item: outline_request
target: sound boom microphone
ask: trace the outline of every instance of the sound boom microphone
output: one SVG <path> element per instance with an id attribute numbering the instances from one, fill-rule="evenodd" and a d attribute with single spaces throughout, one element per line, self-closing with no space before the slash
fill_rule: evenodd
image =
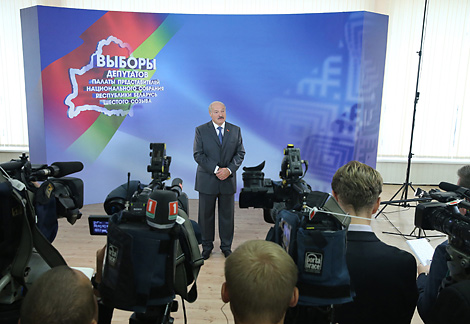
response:
<path id="1" fill-rule="evenodd" d="M 453 184 L 445 182 L 441 182 L 439 185 L 439 188 L 446 191 L 449 191 L 458 193 L 466 197 L 466 198 L 470 198 L 470 190 L 464 187 L 463 187 Z"/>
<path id="2" fill-rule="evenodd" d="M 63 177 L 67 175 L 75 173 L 83 170 L 83 163 L 76 161 L 72 162 L 55 162 L 51 164 L 51 166 L 45 168 L 37 171 L 33 172 L 33 175 L 38 176 L 56 177 L 57 178 Z"/>

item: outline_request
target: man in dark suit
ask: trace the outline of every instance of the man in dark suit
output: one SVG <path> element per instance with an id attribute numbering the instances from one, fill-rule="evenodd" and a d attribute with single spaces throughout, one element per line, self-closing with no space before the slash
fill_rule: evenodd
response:
<path id="1" fill-rule="evenodd" d="M 416 305 L 418 294 L 415 278 L 417 269 L 415 258 L 409 253 L 381 242 L 374 233 L 370 225 L 371 216 L 379 209 L 383 181 L 381 175 L 371 167 L 356 161 L 352 161 L 337 170 L 332 181 L 332 194 L 346 213 L 353 216 L 347 235 L 347 247 L 346 258 L 351 280 L 351 285 L 356 295 L 353 302 L 338 306 L 336 313 L 336 319 L 340 324 L 351 323 L 357 323 L 364 324 L 371 323 L 410 324 Z"/>
<path id="2" fill-rule="evenodd" d="M 195 190 L 199 192 L 199 205 L 198 222 L 201 228 L 203 250 L 202 255 L 204 259 L 208 259 L 214 246 L 213 244 L 215 233 L 215 206 L 218 199 L 218 215 L 220 247 L 225 257 L 230 256 L 234 230 L 234 195 L 236 191 L 236 173 L 244 158 L 245 152 L 242 140 L 241 131 L 239 127 L 226 122 L 226 107 L 221 101 L 215 101 L 209 105 L 209 113 L 212 120 L 196 128 L 193 150 L 194 159 L 198 163 L 195 186 Z"/>

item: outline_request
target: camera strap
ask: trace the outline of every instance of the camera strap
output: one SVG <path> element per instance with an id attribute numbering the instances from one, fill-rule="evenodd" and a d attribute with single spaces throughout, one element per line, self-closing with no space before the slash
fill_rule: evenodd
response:
<path id="1" fill-rule="evenodd" d="M 22 213 L 23 218 L 21 222 L 21 238 L 19 244 L 18 249 L 11 265 L 11 274 L 14 279 L 22 285 L 26 284 L 25 283 L 25 270 L 30 259 L 32 252 L 33 245 L 32 242 L 32 235 L 28 218 L 27 213 L 27 208 L 21 196 L 13 189 L 11 193 L 13 198 L 18 204 L 22 206 Z"/>
<path id="2" fill-rule="evenodd" d="M 25 192 L 25 200 L 16 190 L 12 190 L 12 194 L 15 200 L 22 205 L 23 209 L 22 214 L 23 216 L 21 233 L 21 237 L 17 252 L 12 263 L 11 274 L 21 285 L 25 285 L 25 279 L 27 275 L 27 268 L 34 248 L 47 264 L 48 266 L 53 267 L 67 264 L 60 254 L 49 242 L 42 234 L 37 227 L 35 223 L 35 216 L 34 211 L 28 191 Z"/>
<path id="3" fill-rule="evenodd" d="M 197 288 L 196 281 L 199 271 L 199 267 L 197 268 L 193 267 L 193 263 L 191 259 L 191 254 L 187 238 L 188 233 L 186 229 L 182 225 L 182 235 L 180 235 L 179 241 L 182 251 L 185 256 L 184 265 L 176 268 L 175 281 L 175 292 L 181 296 L 185 300 L 191 303 L 197 299 Z M 187 291 L 187 286 L 191 284 L 191 282 L 195 282 L 194 283 L 189 291 Z M 188 271 L 192 275 L 188 277 Z"/>
<path id="4" fill-rule="evenodd" d="M 189 218 L 183 210 L 179 209 L 177 221 L 181 226 L 181 230 L 178 242 L 179 243 L 178 256 L 182 253 L 184 257 L 184 261 L 176 264 L 175 283 L 175 292 L 190 303 L 194 302 L 197 298 L 197 287 L 196 283 L 200 268 L 205 263 L 201 256 L 196 236 L 193 227 Z M 187 288 L 193 281 L 194 283 L 188 292 Z"/>

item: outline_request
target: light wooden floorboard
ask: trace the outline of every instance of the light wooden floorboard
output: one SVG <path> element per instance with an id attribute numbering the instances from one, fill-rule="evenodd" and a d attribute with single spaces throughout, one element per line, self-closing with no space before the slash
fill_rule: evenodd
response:
<path id="1" fill-rule="evenodd" d="M 225 316 L 221 310 L 223 303 L 220 297 L 220 289 L 223 282 L 223 275 L 224 257 L 218 248 L 219 242 L 216 237 L 215 247 L 210 259 L 206 261 L 201 270 L 198 280 L 198 299 L 193 304 L 185 303 L 188 323 L 227 323 Z M 89 215 L 105 213 L 101 204 L 86 205 L 82 210 L 83 217 L 72 226 L 64 219 L 59 219 L 59 232 L 53 244 L 62 254 L 70 266 L 85 267 L 95 267 L 95 256 L 96 250 L 102 247 L 106 241 L 105 236 L 93 236 L 89 235 L 87 219 Z M 414 228 L 414 208 L 387 206 L 382 214 L 372 221 L 372 227 L 382 241 L 405 250 L 410 251 L 405 238 L 398 235 L 384 234 L 383 231 L 397 233 L 397 229 L 405 234 L 410 234 Z M 246 240 L 257 239 L 264 239 L 268 230 L 272 225 L 264 222 L 261 209 L 240 209 L 236 202 L 235 219 L 235 235 L 233 245 L 233 249 Z M 130 312 L 116 310 L 113 319 L 113 323 L 123 324 L 128 322 Z M 381 201 L 389 200 L 401 186 L 385 185 Z M 178 296 L 179 310 L 171 315 L 175 318 L 175 323 L 184 323 L 181 300 Z M 197 220 L 197 200 L 190 200 L 190 207 L 189 214 L 191 219 Z M 223 309 L 228 318 L 228 323 L 234 322 L 228 304 Z M 430 244 L 435 247 L 446 238 L 440 237 L 438 238 L 430 238 Z M 412 323 L 417 324 L 423 323 L 416 311 Z M 429 231 L 425 235 L 433 235 L 440 234 L 439 232 Z M 413 198 L 411 189 L 407 198 Z M 432 187 L 421 187 L 427 191 Z M 394 199 L 400 199 L 399 195 Z"/>

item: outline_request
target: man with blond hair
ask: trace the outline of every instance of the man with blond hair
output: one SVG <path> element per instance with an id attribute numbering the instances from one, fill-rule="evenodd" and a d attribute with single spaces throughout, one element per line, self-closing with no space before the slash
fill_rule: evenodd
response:
<path id="1" fill-rule="evenodd" d="M 351 161 L 337 170 L 332 181 L 332 194 L 344 211 L 353 217 L 347 233 L 347 247 L 346 258 L 351 280 L 351 285 L 356 295 L 353 302 L 342 305 L 336 310 L 336 319 L 340 324 L 353 323 L 409 324 L 414 314 L 418 294 L 415 280 L 416 276 L 416 262 L 414 257 L 407 252 L 381 242 L 374 233 L 370 224 L 372 215 L 376 213 L 379 208 L 383 182 L 381 174 L 369 166 L 357 161 Z"/>
<path id="2" fill-rule="evenodd" d="M 287 309 L 296 305 L 298 300 L 297 277 L 297 267 L 291 257 L 278 245 L 273 242 L 258 240 L 243 242 L 225 261 L 225 276 L 226 280 L 223 284 L 221 292 L 222 300 L 226 303 L 230 302 L 230 307 L 236 324 L 278 324 L 283 323 Z"/>

